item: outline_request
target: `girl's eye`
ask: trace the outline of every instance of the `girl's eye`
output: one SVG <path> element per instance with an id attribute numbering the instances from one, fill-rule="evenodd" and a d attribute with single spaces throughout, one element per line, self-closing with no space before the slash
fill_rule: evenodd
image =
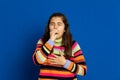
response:
<path id="1" fill-rule="evenodd" d="M 54 24 L 55 23 L 51 22 L 50 25 L 53 26 Z"/>
<path id="2" fill-rule="evenodd" d="M 62 23 L 58 22 L 58 26 L 62 26 Z"/>

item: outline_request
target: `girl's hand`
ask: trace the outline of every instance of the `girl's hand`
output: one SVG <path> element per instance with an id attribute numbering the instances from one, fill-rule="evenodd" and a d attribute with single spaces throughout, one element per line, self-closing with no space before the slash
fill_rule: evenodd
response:
<path id="1" fill-rule="evenodd" d="M 56 38 L 57 34 L 56 35 L 57 31 L 55 28 L 54 30 L 50 31 L 50 38 L 53 42 Z"/>
<path id="2" fill-rule="evenodd" d="M 65 65 L 66 61 L 65 57 L 63 56 L 61 52 L 59 52 L 60 54 L 60 56 L 58 56 L 54 54 L 51 54 L 55 57 L 48 57 L 49 63 L 55 65 L 61 65 L 61 66 Z"/>

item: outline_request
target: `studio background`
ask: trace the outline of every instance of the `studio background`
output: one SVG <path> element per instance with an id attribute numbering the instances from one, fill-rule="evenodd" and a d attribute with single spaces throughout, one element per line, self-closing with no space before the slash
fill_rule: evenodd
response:
<path id="1" fill-rule="evenodd" d="M 120 16 L 120 12 L 119 1 L 115 0 L 0 0 L 0 80 L 37 80 L 38 75 L 40 66 L 35 66 L 33 63 L 32 59 L 32 55 L 35 49 L 36 44 L 39 38 L 42 37 L 43 33 L 44 33 L 46 24 L 50 15 L 54 12 L 61 12 L 65 14 L 68 19 L 68 21 L 70 25 L 70 29 L 74 39 L 79 43 L 83 51 L 87 64 L 88 68 L 88 72 L 86 76 L 84 77 L 78 76 L 78 80 L 120 80 L 120 64 L 119 60 L 120 53 L 119 48 L 120 50 Z"/>

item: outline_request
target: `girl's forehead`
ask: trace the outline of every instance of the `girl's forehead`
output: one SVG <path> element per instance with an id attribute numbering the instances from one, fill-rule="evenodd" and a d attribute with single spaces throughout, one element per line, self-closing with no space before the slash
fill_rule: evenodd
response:
<path id="1" fill-rule="evenodd" d="M 60 17 L 55 17 L 51 18 L 50 22 L 63 22 L 62 18 Z"/>

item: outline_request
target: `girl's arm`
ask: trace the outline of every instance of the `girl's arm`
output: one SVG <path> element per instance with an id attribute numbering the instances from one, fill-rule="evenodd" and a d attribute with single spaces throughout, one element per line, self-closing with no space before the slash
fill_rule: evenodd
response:
<path id="1" fill-rule="evenodd" d="M 45 44 L 42 43 L 42 39 L 40 39 L 37 43 L 35 51 L 32 57 L 33 60 L 35 64 L 40 65 L 42 64 L 45 65 L 47 64 L 47 58 L 51 51 L 53 47 L 54 43 L 50 38 Z"/>
<path id="2" fill-rule="evenodd" d="M 66 62 L 64 66 L 64 68 L 65 68 L 74 73 L 78 75 L 84 76 L 86 74 L 87 68 L 84 56 L 78 43 L 76 42 L 75 42 L 72 47 L 72 51 L 73 57 L 70 58 L 70 60 L 66 60 Z"/>

